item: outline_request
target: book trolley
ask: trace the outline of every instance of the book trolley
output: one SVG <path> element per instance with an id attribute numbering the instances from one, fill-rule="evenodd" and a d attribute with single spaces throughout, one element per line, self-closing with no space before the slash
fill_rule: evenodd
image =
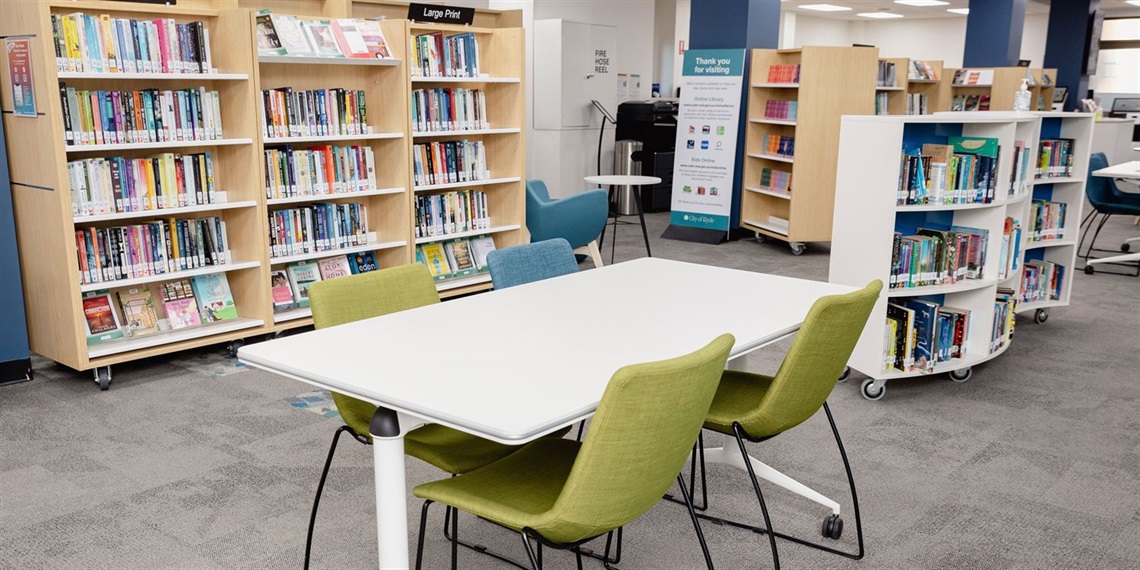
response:
<path id="1" fill-rule="evenodd" d="M 14 144 L 9 145 L 15 210 L 32 351 L 72 368 L 92 371 L 101 389 L 108 389 L 113 364 L 209 345 L 228 343 L 232 353 L 248 338 L 312 324 L 308 307 L 274 312 L 270 274 L 291 264 L 368 251 L 380 268 L 415 262 L 417 245 L 460 238 L 490 236 L 498 248 L 525 243 L 525 147 L 524 34 L 519 11 L 477 10 L 473 27 L 408 22 L 408 4 L 378 0 L 314 0 L 247 2 L 243 0 L 183 0 L 174 5 L 88 0 L 47 0 L 6 4 L 0 24 L 0 35 L 30 37 L 33 88 L 38 112 L 36 117 L 14 117 L 8 75 L 3 76 L 3 120 Z M 52 15 L 79 14 L 203 26 L 213 57 L 204 70 L 65 70 L 57 68 Z M 193 90 L 216 95 L 221 132 L 212 137 L 143 142 L 121 139 L 78 145 L 65 140 L 67 91 Z M 90 214 L 73 210 L 69 162 L 90 158 L 141 159 L 165 153 L 209 154 L 215 191 L 209 200 L 171 207 Z M 183 329 L 162 324 L 158 333 L 89 344 L 83 311 L 83 297 L 105 291 L 114 296 L 126 290 L 217 273 L 225 274 L 238 316 Z M 77 247 L 77 232 L 138 224 L 192 221 L 204 217 L 224 230 L 211 264 L 122 279 L 90 278 Z M 256 12 L 264 8 L 300 19 L 360 18 L 377 20 L 392 52 L 387 59 L 360 59 L 259 55 Z M 271 189 L 266 151 L 306 151 L 331 145 L 369 151 L 374 160 L 374 182 L 332 194 L 279 196 Z M 343 89 L 361 93 L 367 106 L 367 124 L 348 134 L 270 133 L 263 127 L 263 92 L 288 88 L 295 91 Z M 366 213 L 367 238 L 345 247 L 302 253 L 271 250 L 270 222 L 275 212 L 316 204 L 353 205 Z M 411 115 L 412 89 L 455 86 L 485 91 L 489 124 L 484 128 L 424 133 L 415 130 Z M 473 188 L 485 192 L 490 225 L 471 232 L 416 238 L 415 196 Z M 441 184 L 416 184 L 413 175 L 413 151 L 417 142 L 478 140 L 486 147 L 487 179 Z M 409 55 L 415 36 L 437 31 L 449 35 L 470 32 L 477 36 L 481 69 L 478 77 L 413 77 L 414 63 Z M 439 276 L 437 286 L 443 296 L 461 295 L 492 288 L 488 274 Z"/>
<path id="2" fill-rule="evenodd" d="M 842 379 L 853 369 L 867 376 L 860 389 L 865 399 L 878 400 L 884 396 L 888 380 L 947 372 L 958 383 L 971 379 L 972 367 L 1002 355 L 1013 338 L 1013 314 L 1034 311 L 1036 322 L 1045 322 L 1049 307 L 1069 304 L 1092 126 L 1092 116 L 1079 114 L 997 112 L 993 113 L 947 113 L 905 117 L 845 116 L 840 137 L 834 233 L 829 278 L 830 282 L 861 286 L 877 278 L 885 284 Z M 975 195 L 973 187 L 926 203 L 910 203 L 911 160 L 937 145 L 953 144 L 957 137 L 984 139 L 997 149 L 991 199 L 971 201 L 959 197 Z M 937 265 L 906 265 L 908 257 L 900 254 L 900 237 L 918 233 L 915 244 L 940 239 L 979 239 L 985 248 L 974 275 L 939 280 Z M 908 335 L 898 333 L 901 321 L 918 316 L 924 307 L 934 307 L 925 335 L 920 325 Z M 959 258 L 964 269 L 967 251 L 972 257 L 979 242 L 961 242 L 961 257 L 946 253 L 951 276 Z M 1048 151 L 1051 139 L 1071 139 L 1067 155 L 1056 161 Z M 917 267 L 922 281 L 898 276 Z"/>

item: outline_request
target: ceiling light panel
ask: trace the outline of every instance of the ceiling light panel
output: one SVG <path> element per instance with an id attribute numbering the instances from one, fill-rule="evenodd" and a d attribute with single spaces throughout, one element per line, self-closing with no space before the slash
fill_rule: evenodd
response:
<path id="1" fill-rule="evenodd" d="M 969 15 L 969 8 L 955 8 L 953 9 L 947 9 L 947 13 L 948 12 L 961 15 Z"/>
<path id="2" fill-rule="evenodd" d="M 849 11 L 853 9 L 849 7 L 827 4 L 809 4 L 797 6 L 798 8 L 824 12 L 830 12 Z"/>
<path id="3" fill-rule="evenodd" d="M 928 7 L 949 5 L 949 2 L 938 0 L 895 0 L 894 3 L 899 4 L 918 7 Z"/>
<path id="4" fill-rule="evenodd" d="M 879 11 L 881 12 L 874 12 L 858 13 L 857 15 L 861 17 L 877 19 L 884 19 L 901 18 L 905 17 L 901 14 Z"/>

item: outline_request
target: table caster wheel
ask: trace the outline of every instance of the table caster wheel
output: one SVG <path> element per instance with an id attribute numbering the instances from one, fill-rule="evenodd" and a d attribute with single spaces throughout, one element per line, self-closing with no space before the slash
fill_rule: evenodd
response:
<path id="1" fill-rule="evenodd" d="M 843 528 L 843 520 L 838 514 L 832 514 L 825 518 L 822 525 L 822 536 L 830 539 L 837 540 L 841 537 Z"/>
<path id="2" fill-rule="evenodd" d="M 864 380 L 861 386 L 861 391 L 864 398 L 871 401 L 876 401 L 882 399 L 885 394 L 885 385 L 875 386 L 873 379 L 868 378 Z"/>
<path id="3" fill-rule="evenodd" d="M 767 239 L 767 236 L 759 232 L 754 232 L 755 234 L 755 239 L 757 243 L 765 243 Z"/>
<path id="4" fill-rule="evenodd" d="M 1049 309 L 1037 309 L 1034 314 L 1034 320 L 1036 323 L 1041 324 L 1047 321 L 1049 316 Z"/>
<path id="5" fill-rule="evenodd" d="M 802 255 L 806 250 L 806 244 L 801 242 L 790 242 L 789 245 L 791 249 L 792 254 L 796 256 Z"/>
<path id="6" fill-rule="evenodd" d="M 228 344 L 227 349 L 230 356 L 236 358 L 239 350 L 245 343 L 244 339 L 235 339 Z"/>
<path id="7" fill-rule="evenodd" d="M 1096 272 L 1094 266 L 1090 265 L 1086 265 L 1084 268 L 1084 273 L 1088 275 L 1092 275 Z"/>
<path id="8" fill-rule="evenodd" d="M 111 371 L 110 366 L 96 368 L 94 371 L 94 380 L 99 386 L 100 391 L 108 391 L 111 380 Z"/>
<path id="9" fill-rule="evenodd" d="M 851 370 L 849 366 L 845 366 L 839 377 L 837 381 L 840 383 L 844 383 L 848 380 L 850 376 Z"/>
<path id="10" fill-rule="evenodd" d="M 1130 243 L 1126 242 L 1121 244 L 1120 249 L 1121 253 L 1128 253 L 1130 250 Z"/>
<path id="11" fill-rule="evenodd" d="M 972 367 L 966 367 L 968 368 L 956 370 L 949 372 L 950 379 L 958 383 L 963 383 L 969 381 L 972 377 Z"/>

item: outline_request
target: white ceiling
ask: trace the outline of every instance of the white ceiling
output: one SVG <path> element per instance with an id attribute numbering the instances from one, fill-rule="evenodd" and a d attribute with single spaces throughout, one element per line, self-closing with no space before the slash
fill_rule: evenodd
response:
<path id="1" fill-rule="evenodd" d="M 970 0 L 941 0 L 949 3 L 942 6 L 920 7 L 898 4 L 891 0 L 783 0 L 782 5 L 783 9 L 809 16 L 847 20 L 870 21 L 874 20 L 856 15 L 863 12 L 887 11 L 903 15 L 906 18 L 963 18 L 966 16 L 947 12 L 951 8 L 967 8 Z M 1107 17 L 1120 17 L 1131 16 L 1140 17 L 1140 7 L 1129 5 L 1123 0 L 1101 0 L 1100 4 Z M 1049 10 L 1049 0 L 1027 0 L 1026 14 L 1047 14 Z M 825 12 L 798 8 L 806 4 L 827 4 L 848 7 L 852 10 L 838 12 Z"/>

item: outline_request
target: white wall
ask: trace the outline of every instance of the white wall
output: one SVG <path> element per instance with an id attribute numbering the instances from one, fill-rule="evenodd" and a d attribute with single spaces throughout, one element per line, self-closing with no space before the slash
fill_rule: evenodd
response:
<path id="1" fill-rule="evenodd" d="M 689 49 L 689 34 L 690 20 L 691 0 L 677 0 L 676 5 L 675 20 L 674 49 L 677 50 L 683 43 L 685 50 Z M 676 94 L 676 87 L 680 86 L 682 81 L 683 55 L 679 54 L 674 57 L 673 74 L 673 81 L 674 89 L 667 94 L 663 91 L 663 96 L 674 97 Z"/>
<path id="2" fill-rule="evenodd" d="M 654 18 L 655 22 L 653 47 L 654 51 L 653 75 L 646 83 L 644 90 L 648 94 L 651 90 L 651 84 L 655 82 L 660 84 L 662 96 L 667 97 L 673 92 L 674 82 L 673 75 L 674 61 L 677 49 L 675 43 L 676 11 L 677 0 L 655 0 L 655 7 Z"/>

